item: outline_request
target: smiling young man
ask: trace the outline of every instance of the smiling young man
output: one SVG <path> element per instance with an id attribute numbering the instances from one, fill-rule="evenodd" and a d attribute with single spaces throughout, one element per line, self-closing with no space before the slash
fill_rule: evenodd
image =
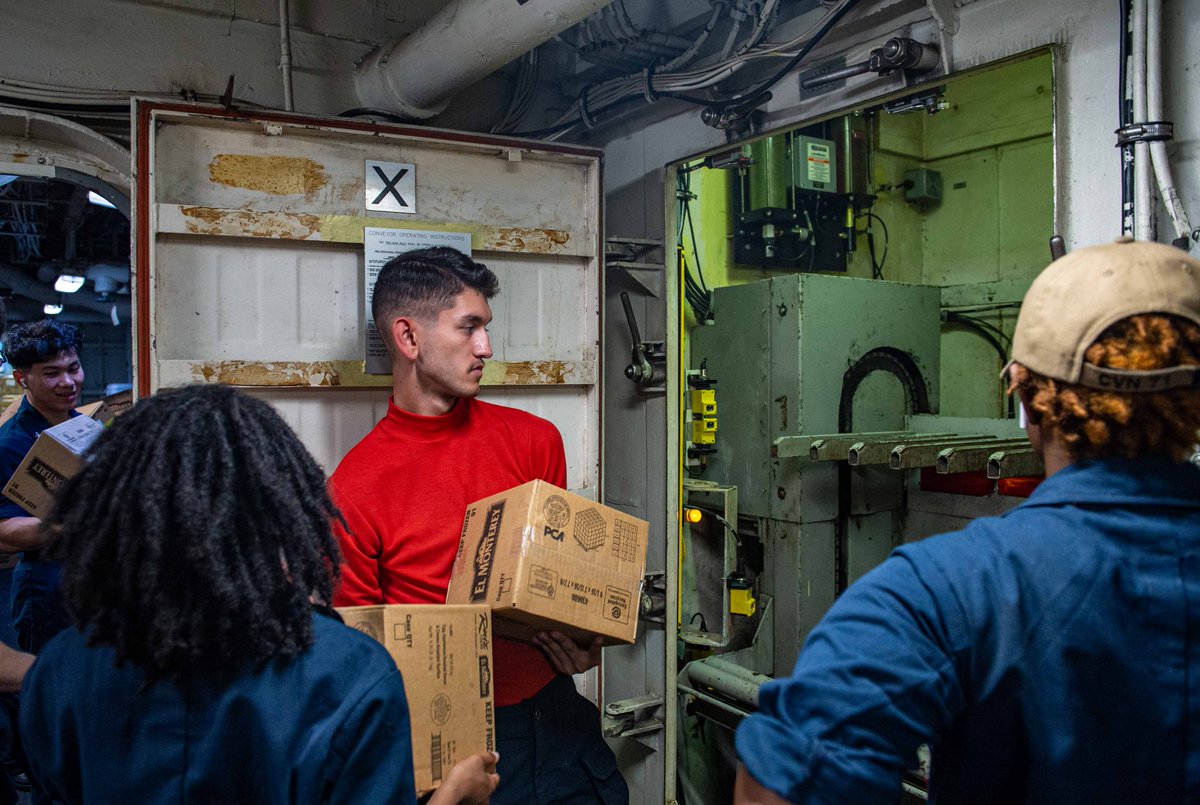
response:
<path id="1" fill-rule="evenodd" d="M 15 415 L 0 427 L 0 482 L 7 482 L 42 430 L 65 421 L 76 414 L 75 407 L 79 404 L 84 376 L 78 353 L 84 340 L 77 327 L 50 319 L 15 326 L 5 335 L 3 345 L 4 358 L 13 368 L 13 377 L 24 390 L 24 398 Z M 4 499 L 0 504 L 0 550 L 22 553 L 13 576 L 12 617 L 20 648 L 35 653 L 52 637 L 69 624 L 59 596 L 59 569 L 57 563 L 41 561 L 38 550 L 44 541 L 40 531 L 41 521 L 13 502 Z"/>
<path id="2" fill-rule="evenodd" d="M 329 481 L 332 495 L 348 526 L 336 526 L 344 558 L 342 583 L 334 598 L 337 606 L 389 603 L 444 603 L 466 507 L 471 502 L 538 478 L 565 487 L 566 471 L 562 440 L 554 424 L 526 412 L 476 400 L 486 360 L 493 354 L 487 328 L 492 316 L 488 300 L 499 291 L 495 273 L 455 249 L 441 247 L 408 252 L 391 260 L 379 273 L 372 300 L 373 318 L 392 354 L 393 397 L 386 416 L 343 460 Z M 577 693 L 569 674 L 583 672 L 599 662 L 599 642 L 582 649 L 559 633 L 543 633 L 535 646 L 498 639 L 494 646 L 500 784 L 492 803 L 628 802 L 628 790 L 601 735 L 598 710 Z"/>

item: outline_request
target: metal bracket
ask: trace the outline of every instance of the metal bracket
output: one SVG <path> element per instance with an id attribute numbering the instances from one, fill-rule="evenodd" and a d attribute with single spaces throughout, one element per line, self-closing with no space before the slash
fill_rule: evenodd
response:
<path id="1" fill-rule="evenodd" d="M 625 375 L 631 381 L 644 393 L 665 393 L 666 354 L 665 349 L 665 342 L 655 341 L 642 341 L 628 293 L 622 292 L 620 296 L 630 331 L 632 343 L 632 362 L 625 368 Z"/>
<path id="2" fill-rule="evenodd" d="M 643 579 L 642 591 L 640 595 L 639 614 L 642 620 L 659 623 L 664 623 L 666 608 L 665 573 L 659 572 L 648 572 Z"/>
<path id="3" fill-rule="evenodd" d="M 1169 141 L 1173 139 L 1173 123 L 1169 121 L 1152 121 L 1141 123 L 1133 123 L 1116 130 L 1117 138 L 1116 146 L 1121 147 L 1142 142 L 1148 142 Z"/>
<path id="4" fill-rule="evenodd" d="M 664 725 L 663 719 L 645 712 L 661 708 L 663 701 L 662 696 L 658 694 L 647 694 L 642 696 L 610 703 L 606 705 L 602 717 L 602 732 L 605 737 L 628 737 L 647 734 L 662 730 Z"/>
<path id="5" fill-rule="evenodd" d="M 955 0 L 926 0 L 926 5 L 940 30 L 951 35 L 957 32 L 959 24 Z"/>

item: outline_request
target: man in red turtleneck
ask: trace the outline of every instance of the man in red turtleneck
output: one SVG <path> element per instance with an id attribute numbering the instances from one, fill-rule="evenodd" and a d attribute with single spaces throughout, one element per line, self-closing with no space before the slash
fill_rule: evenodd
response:
<path id="1" fill-rule="evenodd" d="M 492 356 L 487 327 L 492 318 L 488 300 L 499 290 L 495 273 L 454 249 L 439 247 L 408 252 L 389 261 L 379 274 L 372 299 L 373 318 L 392 355 L 393 395 L 386 416 L 343 460 L 330 480 L 331 492 L 349 528 L 336 527 L 344 557 L 343 576 L 334 604 L 344 606 L 386 603 L 444 603 L 467 504 L 537 478 L 566 487 L 565 459 L 561 437 L 553 424 L 529 413 L 476 400 L 486 359 Z M 600 732 L 598 710 L 576 692 L 570 676 L 599 664 L 599 641 L 584 649 L 558 632 L 540 634 L 533 645 L 497 639 L 494 644 L 500 786 L 491 801 L 527 805 L 555 802 L 625 803 L 628 789 Z"/>

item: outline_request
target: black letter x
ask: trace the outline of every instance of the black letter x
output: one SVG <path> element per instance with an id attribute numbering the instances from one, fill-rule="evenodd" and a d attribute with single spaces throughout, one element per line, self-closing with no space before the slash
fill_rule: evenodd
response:
<path id="1" fill-rule="evenodd" d="M 409 206 L 396 189 L 396 185 L 399 181 L 408 171 L 408 169 L 401 169 L 394 179 L 389 179 L 382 169 L 378 166 L 372 166 L 374 170 L 383 181 L 385 185 L 383 189 L 372 203 L 372 206 L 379 204 L 389 193 L 394 196 L 401 206 L 405 207 Z"/>

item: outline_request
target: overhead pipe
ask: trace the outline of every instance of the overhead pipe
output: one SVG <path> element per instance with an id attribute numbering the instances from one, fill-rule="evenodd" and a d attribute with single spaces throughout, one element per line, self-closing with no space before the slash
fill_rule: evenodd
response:
<path id="1" fill-rule="evenodd" d="M 369 54 L 356 71 L 355 82 L 362 107 L 396 112 L 409 118 L 423 120 L 443 112 L 455 94 L 610 4 L 610 0 L 452 0 L 418 29 L 401 40 L 383 46 Z"/>

